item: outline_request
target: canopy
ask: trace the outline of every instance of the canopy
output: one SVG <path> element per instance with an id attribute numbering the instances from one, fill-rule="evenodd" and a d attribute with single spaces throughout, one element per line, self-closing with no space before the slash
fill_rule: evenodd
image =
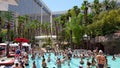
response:
<path id="1" fill-rule="evenodd" d="M 0 47 L 1 45 L 5 45 L 6 46 L 8 44 L 4 43 L 0 43 Z"/>
<path id="2" fill-rule="evenodd" d="M 31 46 L 27 43 L 22 43 L 22 46 Z"/>
<path id="3" fill-rule="evenodd" d="M 14 44 L 11 44 L 9 45 L 14 47 L 19 45 L 16 43 L 12 43 Z"/>
<path id="4" fill-rule="evenodd" d="M 25 38 L 15 38 L 15 41 L 18 42 L 29 42 L 29 40 Z"/>

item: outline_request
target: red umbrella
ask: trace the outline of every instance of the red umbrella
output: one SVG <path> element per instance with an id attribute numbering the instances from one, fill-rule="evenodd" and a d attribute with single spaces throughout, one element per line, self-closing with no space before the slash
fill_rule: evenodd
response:
<path id="1" fill-rule="evenodd" d="M 25 38 L 15 38 L 15 41 L 18 42 L 29 42 L 29 40 Z"/>
<path id="2" fill-rule="evenodd" d="M 20 43 L 19 45 L 20 47 L 20 51 L 22 48 L 22 44 L 21 43 L 24 42 L 29 42 L 29 40 L 25 38 L 15 38 L 15 41 Z"/>

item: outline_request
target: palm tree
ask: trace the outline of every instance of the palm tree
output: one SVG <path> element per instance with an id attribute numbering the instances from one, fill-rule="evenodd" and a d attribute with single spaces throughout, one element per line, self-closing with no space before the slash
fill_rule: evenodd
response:
<path id="1" fill-rule="evenodd" d="M 102 4 L 104 5 L 102 6 L 106 9 L 104 10 L 109 10 L 118 8 L 117 5 L 117 1 L 113 0 L 104 0 Z"/>
<path id="2" fill-rule="evenodd" d="M 94 14 L 99 14 L 100 13 L 101 5 L 99 2 L 99 0 L 94 0 L 93 4 L 91 5 L 91 9 L 92 9 Z"/>
<path id="3" fill-rule="evenodd" d="M 7 12 L 9 11 L 5 12 L 5 16 L 7 23 L 7 41 L 8 39 L 7 49 L 5 50 L 7 50 L 6 54 L 8 57 L 9 51 L 9 47 L 10 35 L 10 22 L 13 18 L 12 12 Z"/>
<path id="4" fill-rule="evenodd" d="M 58 26 L 59 18 L 54 18 L 55 28 L 56 38 L 57 44 L 58 42 Z"/>
<path id="5" fill-rule="evenodd" d="M 23 30 L 24 24 L 22 23 L 24 23 L 26 18 L 24 17 L 26 16 L 18 16 L 18 28 L 17 26 L 18 30 L 18 34 L 20 35 L 17 36 L 22 37 L 23 37 Z"/>
<path id="6" fill-rule="evenodd" d="M 87 2 L 89 1 L 85 0 L 83 3 L 81 8 L 84 12 L 84 17 L 85 25 L 88 25 L 89 24 L 88 19 L 88 9 L 90 5 L 91 4 Z"/>
<path id="7" fill-rule="evenodd" d="M 0 16 L 0 32 L 1 34 L 2 25 L 2 21 Z"/>

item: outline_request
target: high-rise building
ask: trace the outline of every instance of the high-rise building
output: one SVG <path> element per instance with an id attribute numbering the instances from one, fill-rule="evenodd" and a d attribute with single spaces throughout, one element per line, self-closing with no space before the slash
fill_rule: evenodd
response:
<path id="1" fill-rule="evenodd" d="M 15 15 L 15 16 L 18 15 L 16 16 L 21 15 L 27 15 L 31 18 L 29 19 L 34 19 L 39 20 L 42 25 L 42 23 L 46 23 L 50 22 L 51 23 L 50 27 L 51 25 L 51 34 L 55 34 L 53 33 L 52 32 L 52 28 L 54 24 L 54 20 L 52 20 L 56 17 L 61 16 L 59 15 L 64 14 L 68 11 L 51 12 L 51 11 L 42 0 L 18 0 L 18 5 L 9 5 L 8 10 L 13 12 Z M 13 23 L 17 26 L 18 25 L 16 20 L 16 23 Z M 17 28 L 15 27 L 16 28 L 16 32 L 17 32 Z M 41 31 L 40 33 L 42 33 Z"/>
<path id="2" fill-rule="evenodd" d="M 28 15 L 30 19 L 35 20 L 39 20 L 41 24 L 50 22 L 51 24 L 52 22 L 52 15 L 51 11 L 42 0 L 18 0 L 17 4 L 18 2 L 18 5 L 9 5 L 8 10 L 8 11 L 12 11 L 14 13 L 15 17 L 19 16 L 20 15 Z M 16 26 L 14 28 L 16 31 L 17 33 L 17 29 L 18 23 L 17 24 L 18 21 L 15 22 L 17 23 L 12 23 Z M 41 30 L 37 30 L 41 33 L 37 35 L 40 35 L 44 32 L 41 32 Z"/>
<path id="3" fill-rule="evenodd" d="M 9 5 L 9 6 L 8 10 L 20 15 L 26 15 L 26 14 L 30 16 L 32 19 L 36 19 L 40 21 L 42 23 L 46 22 L 50 22 L 51 11 L 42 0 L 18 0 L 18 5 L 17 6 Z"/>

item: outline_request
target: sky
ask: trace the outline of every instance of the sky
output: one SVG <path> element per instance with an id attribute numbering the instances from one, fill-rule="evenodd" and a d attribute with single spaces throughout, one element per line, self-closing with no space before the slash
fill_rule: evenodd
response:
<path id="1" fill-rule="evenodd" d="M 48 7 L 50 10 L 54 12 L 55 11 L 63 11 L 68 10 L 72 8 L 74 8 L 72 7 L 78 5 L 76 6 L 80 7 L 84 0 L 42 0 Z M 88 0 L 88 2 L 93 2 L 95 0 Z M 101 1 L 103 0 L 99 0 Z"/>

